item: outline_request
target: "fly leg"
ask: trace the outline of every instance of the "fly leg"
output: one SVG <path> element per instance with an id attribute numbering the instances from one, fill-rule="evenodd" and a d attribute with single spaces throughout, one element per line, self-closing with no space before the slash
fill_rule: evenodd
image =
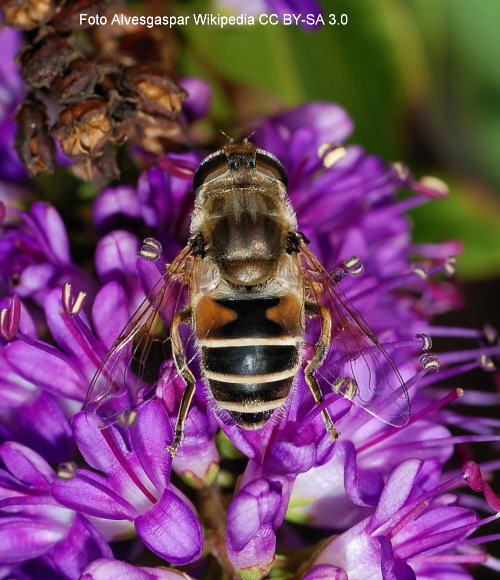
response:
<path id="1" fill-rule="evenodd" d="M 312 394 L 316 404 L 320 405 L 323 401 L 323 397 L 318 383 L 314 374 L 321 364 L 327 352 L 330 340 L 332 327 L 331 315 L 328 309 L 318 305 L 314 302 L 306 301 L 306 312 L 316 316 L 319 316 L 322 322 L 321 330 L 321 334 L 316 344 L 315 351 L 312 357 L 305 368 L 305 380 Z M 339 437 L 339 433 L 335 427 L 327 408 L 321 410 L 321 414 L 331 441 L 333 442 Z"/>
<path id="2" fill-rule="evenodd" d="M 177 416 L 173 443 L 167 447 L 173 458 L 183 438 L 184 425 L 195 390 L 195 379 L 187 364 L 182 343 L 179 332 L 179 327 L 181 323 L 188 323 L 191 319 L 191 309 L 187 308 L 182 311 L 175 316 L 172 322 L 171 329 L 172 349 L 174 362 L 178 372 L 186 386 L 182 396 Z"/>

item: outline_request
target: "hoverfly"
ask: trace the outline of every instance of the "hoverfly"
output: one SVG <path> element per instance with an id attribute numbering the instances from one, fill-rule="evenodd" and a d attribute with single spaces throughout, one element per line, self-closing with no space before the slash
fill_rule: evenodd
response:
<path id="1" fill-rule="evenodd" d="M 338 280 L 327 271 L 307 245 L 308 240 L 298 231 L 296 217 L 287 197 L 287 177 L 279 159 L 246 140 L 239 142 L 231 141 L 203 161 L 194 176 L 195 201 L 188 244 L 167 267 L 162 266 L 159 282 L 123 330 L 92 381 L 87 398 L 87 411 L 97 413 L 104 425 L 123 418 L 126 412 L 136 412 L 142 403 L 155 394 L 159 384 L 167 387 L 174 375 L 181 378 L 185 386 L 178 411 L 171 453 L 175 453 L 183 437 L 183 428 L 195 390 L 196 381 L 194 368 L 199 360 L 199 373 L 209 395 L 215 400 L 217 411 L 244 429 L 259 429 L 291 399 L 297 377 L 303 367 L 304 377 L 316 404 L 322 405 L 325 388 L 347 398 L 387 423 L 399 427 L 407 422 L 410 414 L 408 393 L 397 367 L 369 326 L 339 288 Z M 168 345 L 165 356 L 174 364 L 164 364 L 151 373 L 150 362 L 154 344 Z M 147 239 L 141 257 L 157 261 L 162 251 L 158 243 Z M 320 412 L 332 441 L 339 436 L 326 407 Z M 305 356 L 308 344 L 311 355 Z"/>

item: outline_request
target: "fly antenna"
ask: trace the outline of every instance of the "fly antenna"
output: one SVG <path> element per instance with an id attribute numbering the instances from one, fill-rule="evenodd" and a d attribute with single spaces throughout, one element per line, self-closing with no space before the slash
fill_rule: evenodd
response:
<path id="1" fill-rule="evenodd" d="M 229 143 L 234 143 L 235 141 L 236 140 L 232 137 L 231 137 L 225 132 L 221 129 L 220 128 L 220 133 L 227 139 Z"/>
<path id="2" fill-rule="evenodd" d="M 243 143 L 247 143 L 256 132 L 256 130 L 253 131 L 247 136 L 243 139 Z"/>

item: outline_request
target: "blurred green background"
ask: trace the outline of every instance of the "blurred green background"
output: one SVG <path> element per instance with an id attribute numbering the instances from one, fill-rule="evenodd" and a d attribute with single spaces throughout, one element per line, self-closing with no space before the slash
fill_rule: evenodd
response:
<path id="1" fill-rule="evenodd" d="M 308 31 L 292 26 L 262 26 L 227 28 L 181 27 L 180 73 L 204 76 L 215 88 L 213 118 L 220 127 L 232 126 L 259 112 L 272 112 L 280 108 L 318 99 L 338 102 L 346 108 L 355 121 L 356 129 L 351 141 L 364 145 L 369 152 L 380 154 L 388 160 L 404 160 L 417 177 L 430 174 L 438 176 L 450 186 L 450 194 L 446 199 L 428 204 L 412 212 L 417 241 L 431 241 L 457 237 L 464 241 L 465 249 L 458 263 L 460 277 L 469 281 L 491 279 L 500 275 L 500 37 L 500 2 L 496 0 L 334 0 L 324 0 L 324 13 L 348 14 L 348 25 Z M 179 15 L 218 10 L 202 0 L 174 4 Z"/>

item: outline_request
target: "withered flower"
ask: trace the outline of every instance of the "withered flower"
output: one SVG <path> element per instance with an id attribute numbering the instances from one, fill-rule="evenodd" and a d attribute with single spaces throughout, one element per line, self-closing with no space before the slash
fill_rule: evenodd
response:
<path id="1" fill-rule="evenodd" d="M 140 144 L 144 149 L 152 153 L 160 155 L 166 150 L 166 142 L 176 142 L 182 134 L 181 130 L 181 126 L 178 120 L 171 119 L 164 116 L 148 114 L 138 110 L 135 120 L 134 127 L 134 140 Z"/>
<path id="2" fill-rule="evenodd" d="M 15 140 L 15 148 L 17 152 L 22 160 L 30 175 L 34 176 L 42 172 L 50 173 L 54 171 L 56 151 L 54 143 L 49 134 L 48 125 L 48 117 L 44 106 L 33 98 L 29 98 L 24 101 L 15 116 L 17 123 L 17 130 Z"/>
<path id="3" fill-rule="evenodd" d="M 158 113 L 174 120 L 181 109 L 181 103 L 187 96 L 187 92 L 174 81 L 163 68 L 152 65 L 135 65 L 126 69 L 121 80 L 121 84 L 126 91 L 130 93 L 132 99 L 137 101 L 137 107 L 147 113 L 158 114 Z"/>
<path id="4" fill-rule="evenodd" d="M 93 154 L 100 150 L 110 138 L 112 126 L 106 103 L 98 98 L 90 98 L 85 101 L 71 106 L 62 111 L 58 120 L 51 130 L 51 134 L 59 139 L 64 152 L 71 157 Z"/>
<path id="5" fill-rule="evenodd" d="M 74 48 L 68 38 L 60 35 L 52 34 L 43 37 L 33 45 L 29 47 L 20 56 L 21 72 L 27 86 L 31 88 L 37 88 L 48 87 L 55 78 L 64 70 L 74 53 Z"/>
<path id="6" fill-rule="evenodd" d="M 31 30 L 50 20 L 54 14 L 55 6 L 55 2 L 51 0 L 0 0 L 0 9 L 3 9 L 4 19 L 4 23 L 14 28 L 25 30 Z"/>
<path id="7" fill-rule="evenodd" d="M 119 178 L 119 171 L 116 162 L 115 150 L 111 142 L 107 142 L 95 155 L 83 156 L 79 158 L 73 167 L 74 173 L 83 179 L 91 181 L 99 188 L 107 184 L 108 182 Z"/>
<path id="8" fill-rule="evenodd" d="M 56 78 L 52 84 L 51 91 L 54 95 L 57 95 L 60 102 L 64 104 L 69 104 L 84 100 L 92 95 L 99 76 L 99 71 L 94 62 L 79 57 L 77 60 L 72 61 L 67 70 Z"/>

